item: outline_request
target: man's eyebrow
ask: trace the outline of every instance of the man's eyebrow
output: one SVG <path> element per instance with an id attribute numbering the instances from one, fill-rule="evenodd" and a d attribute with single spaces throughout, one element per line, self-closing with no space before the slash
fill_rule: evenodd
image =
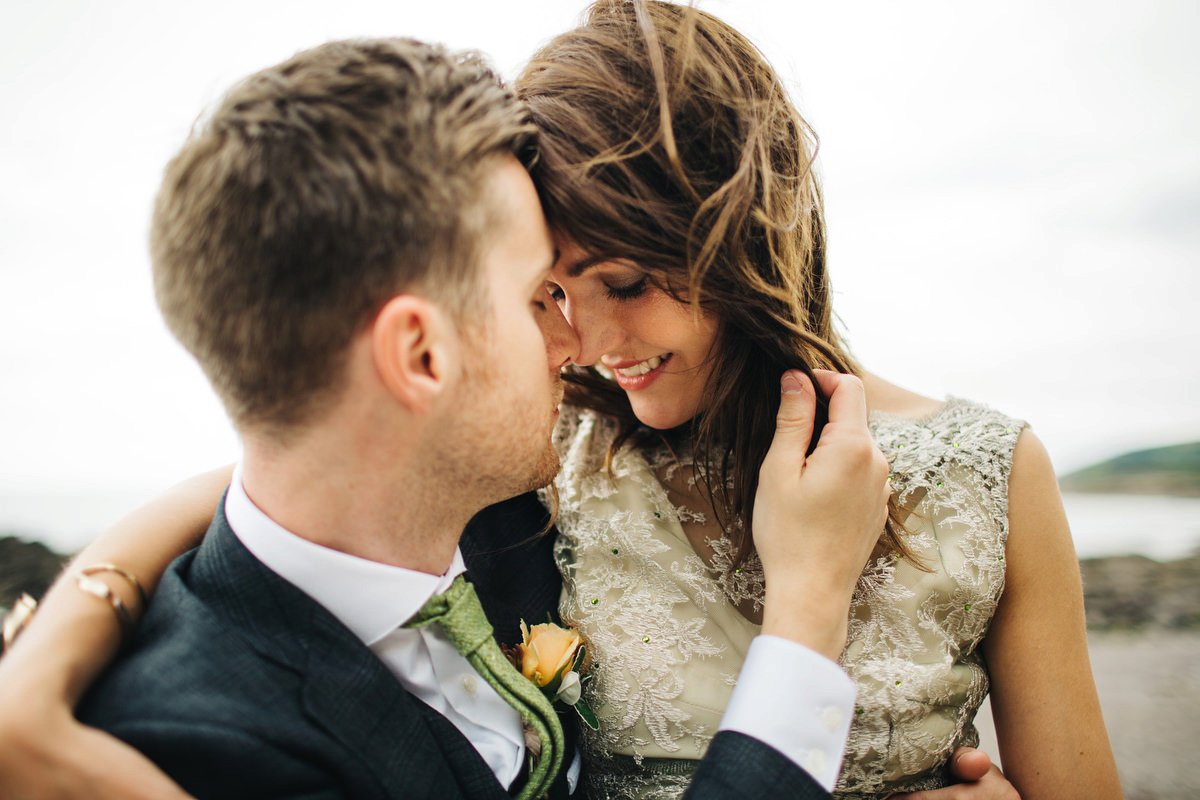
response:
<path id="1" fill-rule="evenodd" d="M 555 247 L 551 256 L 533 276 L 530 282 L 535 289 L 539 289 L 544 286 L 549 279 L 554 265 L 558 259 L 558 251 Z"/>

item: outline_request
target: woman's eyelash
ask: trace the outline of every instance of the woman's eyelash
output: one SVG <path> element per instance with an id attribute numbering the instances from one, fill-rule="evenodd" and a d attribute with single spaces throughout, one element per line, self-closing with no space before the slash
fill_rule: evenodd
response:
<path id="1" fill-rule="evenodd" d="M 626 300 L 635 298 L 643 294 L 647 287 L 648 279 L 648 275 L 643 275 L 638 279 L 631 283 L 621 286 L 616 286 L 606 285 L 606 292 L 609 298 L 615 300 Z"/>

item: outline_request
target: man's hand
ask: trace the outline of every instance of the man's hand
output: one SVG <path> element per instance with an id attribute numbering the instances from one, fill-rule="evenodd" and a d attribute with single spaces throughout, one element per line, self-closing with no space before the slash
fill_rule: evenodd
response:
<path id="1" fill-rule="evenodd" d="M 815 370 L 816 378 L 829 400 L 829 419 L 811 456 L 805 456 L 813 431 L 817 400 L 810 380 L 800 371 L 789 371 L 782 377 L 782 397 L 775 436 L 762 466 L 753 517 L 753 538 L 764 567 L 767 593 L 762 632 L 792 639 L 836 660 L 844 647 L 849 604 L 859 576 L 885 526 L 888 462 L 871 438 L 867 423 L 865 395 L 862 383 L 856 376 Z"/>
<path id="2" fill-rule="evenodd" d="M 895 795 L 892 800 L 1020 800 L 1019 794 L 984 752 L 971 747 L 959 747 L 951 758 L 951 772 L 961 783 L 942 789 Z"/>

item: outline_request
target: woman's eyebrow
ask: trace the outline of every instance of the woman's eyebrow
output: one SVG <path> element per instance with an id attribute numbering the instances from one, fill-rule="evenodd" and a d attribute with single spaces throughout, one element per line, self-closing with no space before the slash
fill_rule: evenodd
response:
<path id="1" fill-rule="evenodd" d="M 567 266 L 567 275 L 572 278 L 577 277 L 591 267 L 604 262 L 612 260 L 609 256 L 591 255 L 572 263 Z"/>

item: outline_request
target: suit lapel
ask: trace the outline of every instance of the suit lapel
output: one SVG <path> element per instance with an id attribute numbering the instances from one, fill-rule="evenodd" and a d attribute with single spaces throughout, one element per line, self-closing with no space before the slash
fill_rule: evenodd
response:
<path id="1" fill-rule="evenodd" d="M 513 645 L 520 642 L 519 623 L 522 619 L 531 625 L 546 621 L 548 615 L 558 622 L 557 608 L 563 582 L 554 561 L 553 549 L 557 531 L 553 529 L 539 536 L 548 521 L 547 513 L 534 493 L 530 492 L 484 509 L 469 522 L 460 541 L 468 578 L 474 584 L 497 639 L 504 644 Z"/>
<path id="2" fill-rule="evenodd" d="M 450 722 L 407 692 L 377 657 L 332 617 L 314 620 L 321 638 L 309 653 L 304 694 L 305 707 L 311 719 L 341 741 L 352 752 L 362 753 L 365 760 L 377 766 L 384 781 L 418 797 L 437 797 L 502 798 L 508 796 L 482 757 Z"/>
<path id="3" fill-rule="evenodd" d="M 213 601 L 250 635 L 249 639 L 262 656 L 295 672 L 303 681 L 302 703 L 308 719 L 342 744 L 346 752 L 359 759 L 363 768 L 376 774 L 390 796 L 504 798 L 508 796 L 482 758 L 455 727 L 423 703 L 411 696 L 373 653 L 321 605 L 258 562 L 237 539 L 219 511 L 194 561 L 192 578 L 197 590 L 214 594 Z"/>

